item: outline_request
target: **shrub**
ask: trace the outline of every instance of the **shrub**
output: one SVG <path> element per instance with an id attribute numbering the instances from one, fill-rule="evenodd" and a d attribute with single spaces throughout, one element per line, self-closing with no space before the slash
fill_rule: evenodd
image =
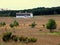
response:
<path id="1" fill-rule="evenodd" d="M 27 42 L 28 38 L 29 37 L 19 37 L 19 41 L 23 42 Z"/>
<path id="2" fill-rule="evenodd" d="M 4 33 L 4 34 L 2 38 L 3 41 L 6 42 L 11 40 L 17 42 L 19 38 L 20 43 L 21 42 L 28 43 L 32 42 L 36 42 L 38 40 L 35 38 L 31 38 L 20 36 L 22 37 L 17 37 L 16 35 L 12 35 L 12 32 L 8 32 Z"/>
<path id="3" fill-rule="evenodd" d="M 16 20 L 13 22 L 14 26 L 19 26 L 19 24 Z"/>
<path id="4" fill-rule="evenodd" d="M 10 27 L 13 28 L 15 26 L 12 24 L 10 24 Z"/>
<path id="5" fill-rule="evenodd" d="M 56 29 L 56 25 L 57 27 L 55 20 L 51 19 L 50 18 L 47 24 L 46 23 L 46 28 L 51 30 L 50 31 L 51 33 L 53 29 Z"/>
<path id="6" fill-rule="evenodd" d="M 19 41 L 23 41 L 24 37 L 20 36 L 22 37 L 19 37 Z"/>
<path id="7" fill-rule="evenodd" d="M 31 42 L 36 42 L 38 40 L 35 38 L 31 38 L 31 40 L 30 38 Z"/>
<path id="8" fill-rule="evenodd" d="M 44 29 L 45 27 L 44 23 L 43 25 L 42 25 Z"/>
<path id="9" fill-rule="evenodd" d="M 10 40 L 11 38 L 12 33 L 10 32 L 6 32 L 3 36 L 2 38 L 4 42 L 5 40 L 5 42 Z"/>
<path id="10" fill-rule="evenodd" d="M 5 26 L 7 24 L 4 22 L 0 22 L 0 26 Z"/>
<path id="11" fill-rule="evenodd" d="M 13 41 L 17 42 L 18 41 L 18 37 L 16 35 L 12 35 L 11 38 Z"/>
<path id="12" fill-rule="evenodd" d="M 36 25 L 34 21 L 31 25 L 28 26 L 31 26 L 33 29 Z"/>
<path id="13" fill-rule="evenodd" d="M 28 43 L 31 42 L 31 38 L 28 38 Z"/>
<path id="14" fill-rule="evenodd" d="M 36 42 L 38 40 L 35 38 L 30 38 L 29 37 L 28 42 Z"/>
<path id="15" fill-rule="evenodd" d="M 29 37 L 24 37 L 23 40 L 23 42 L 26 42 L 28 38 Z"/>
<path id="16" fill-rule="evenodd" d="M 16 35 L 12 35 L 11 37 L 12 41 L 15 36 L 16 38 Z"/>
<path id="17" fill-rule="evenodd" d="M 4 26 L 7 24 L 4 22 L 1 24 Z"/>
<path id="18" fill-rule="evenodd" d="M 13 28 L 15 26 L 19 26 L 19 23 L 15 20 L 14 22 L 10 24 L 10 27 Z"/>

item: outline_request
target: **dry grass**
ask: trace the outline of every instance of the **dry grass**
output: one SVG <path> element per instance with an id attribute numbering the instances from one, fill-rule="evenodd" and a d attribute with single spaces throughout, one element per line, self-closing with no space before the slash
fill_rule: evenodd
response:
<path id="1" fill-rule="evenodd" d="M 7 25 L 4 27 L 0 27 L 0 45 L 58 45 L 60 42 L 60 35 L 54 35 L 46 34 L 50 31 L 45 28 L 44 29 L 42 25 L 47 23 L 48 19 L 55 19 L 57 24 L 57 29 L 55 30 L 60 32 L 60 16 L 59 15 L 55 16 L 36 16 L 33 18 L 29 18 L 23 19 L 12 17 L 0 17 L 0 22 L 6 22 Z M 36 37 L 38 39 L 36 43 L 32 43 L 26 44 L 18 42 L 14 43 L 16 42 L 12 42 L 4 43 L 1 38 L 2 38 L 3 33 L 7 31 L 9 31 L 13 32 L 13 34 L 20 36 L 25 36 L 32 37 Z M 9 24 L 13 22 L 15 20 L 17 20 L 18 21 L 20 25 L 18 27 L 12 28 L 9 27 Z M 29 26 L 32 22 L 36 22 L 37 26 L 34 28 L 30 28 L 30 26 Z M 6 29 L 8 30 L 5 30 Z M 40 31 L 41 30 L 43 31 Z M 44 34 L 43 35 L 43 33 L 44 33 Z"/>

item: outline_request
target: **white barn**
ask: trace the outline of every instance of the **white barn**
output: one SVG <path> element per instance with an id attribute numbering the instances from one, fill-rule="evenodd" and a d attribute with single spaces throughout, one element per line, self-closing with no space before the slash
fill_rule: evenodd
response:
<path id="1" fill-rule="evenodd" d="M 20 13 L 16 13 L 16 18 L 29 18 L 33 17 L 33 14 L 31 13 L 22 13 L 18 12 Z"/>

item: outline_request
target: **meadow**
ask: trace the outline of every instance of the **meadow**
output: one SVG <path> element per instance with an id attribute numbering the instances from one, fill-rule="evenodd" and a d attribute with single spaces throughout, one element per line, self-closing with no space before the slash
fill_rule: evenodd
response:
<path id="1" fill-rule="evenodd" d="M 32 18 L 23 18 L 9 17 L 0 17 L 0 22 L 5 22 L 6 24 L 6 26 L 2 27 L 0 27 L 0 45 L 59 45 L 60 43 L 60 15 L 51 15 L 47 16 L 48 15 L 44 16 L 35 16 Z M 29 43 L 27 44 L 19 42 L 12 42 L 14 41 L 8 42 L 3 42 L 2 37 L 2 36 L 4 33 L 4 32 L 8 31 L 9 31 L 13 33 L 13 35 L 22 36 L 33 37 L 37 38 L 37 42 L 33 43 Z M 42 26 L 47 24 L 45 23 L 47 23 L 49 19 L 54 19 L 56 21 L 57 25 L 57 29 L 53 30 L 57 33 L 50 33 L 50 31 L 44 27 Z M 11 24 L 15 19 L 19 24 L 19 26 L 12 28 L 10 28 L 9 24 Z M 37 27 L 31 28 L 29 25 L 32 23 L 34 22 L 38 25 L 35 26 Z"/>

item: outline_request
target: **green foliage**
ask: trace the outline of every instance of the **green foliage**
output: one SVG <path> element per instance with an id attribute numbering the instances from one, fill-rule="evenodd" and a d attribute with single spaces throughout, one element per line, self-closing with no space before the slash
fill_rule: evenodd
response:
<path id="1" fill-rule="evenodd" d="M 14 22 L 10 24 L 11 29 L 12 28 L 20 25 L 19 24 L 16 20 Z"/>
<path id="2" fill-rule="evenodd" d="M 46 15 L 59 14 L 60 14 L 60 6 L 56 7 L 48 8 L 43 7 L 39 7 L 31 9 L 28 9 L 24 10 L 26 9 L 22 10 L 4 10 L 0 11 L 0 17 L 5 17 L 9 16 L 12 17 L 16 17 L 16 13 L 19 12 L 23 12 L 21 13 L 28 12 L 32 12 L 34 16 Z"/>
<path id="3" fill-rule="evenodd" d="M 32 39 L 28 38 L 28 43 L 32 41 L 30 40 Z"/>
<path id="4" fill-rule="evenodd" d="M 19 23 L 15 20 L 13 23 L 14 26 L 19 26 Z"/>
<path id="5" fill-rule="evenodd" d="M 24 37 L 23 40 L 23 42 L 26 42 L 28 38 L 26 37 Z"/>
<path id="6" fill-rule="evenodd" d="M 23 41 L 24 37 L 20 36 L 22 37 L 19 37 L 19 41 Z"/>
<path id="7" fill-rule="evenodd" d="M 0 26 L 5 26 L 7 24 L 4 22 L 0 22 Z"/>
<path id="8" fill-rule="evenodd" d="M 7 24 L 4 22 L 1 24 L 4 26 Z"/>
<path id="9" fill-rule="evenodd" d="M 50 31 L 51 33 L 52 29 L 56 29 L 56 25 L 57 27 L 55 20 L 51 19 L 50 18 L 47 24 L 46 23 L 46 28 L 51 30 Z"/>
<path id="10" fill-rule="evenodd" d="M 12 35 L 12 32 L 8 32 L 4 33 L 4 34 L 2 38 L 3 41 L 6 42 L 11 41 L 9 40 L 17 42 L 19 40 L 21 42 L 28 43 L 32 42 L 36 42 L 38 40 L 36 38 L 32 38 L 24 37 L 23 36 L 19 37 L 15 35 Z"/>
<path id="11" fill-rule="evenodd" d="M 10 24 L 10 27 L 13 28 L 15 26 L 12 24 Z"/>
<path id="12" fill-rule="evenodd" d="M 60 35 L 60 32 L 52 32 L 54 33 L 49 33 L 52 35 Z"/>
<path id="13" fill-rule="evenodd" d="M 19 41 L 21 42 L 25 42 L 29 43 L 32 42 L 36 42 L 38 40 L 36 38 L 32 38 L 24 37 L 19 37 Z"/>
<path id="14" fill-rule="evenodd" d="M 12 35 L 11 38 L 13 41 L 17 42 L 18 41 L 18 37 L 16 35 Z"/>
<path id="15" fill-rule="evenodd" d="M 28 25 L 32 27 L 30 28 L 34 28 L 36 25 L 36 24 L 34 21 L 31 25 Z"/>
<path id="16" fill-rule="evenodd" d="M 10 40 L 12 33 L 13 32 L 7 32 L 5 33 L 4 34 L 2 38 L 4 42 L 5 40 L 5 42 Z"/>
<path id="17" fill-rule="evenodd" d="M 38 40 L 35 38 L 30 38 L 29 37 L 28 42 L 36 42 Z"/>
<path id="18" fill-rule="evenodd" d="M 19 37 L 19 41 L 26 42 L 28 38 L 29 37 Z"/>

